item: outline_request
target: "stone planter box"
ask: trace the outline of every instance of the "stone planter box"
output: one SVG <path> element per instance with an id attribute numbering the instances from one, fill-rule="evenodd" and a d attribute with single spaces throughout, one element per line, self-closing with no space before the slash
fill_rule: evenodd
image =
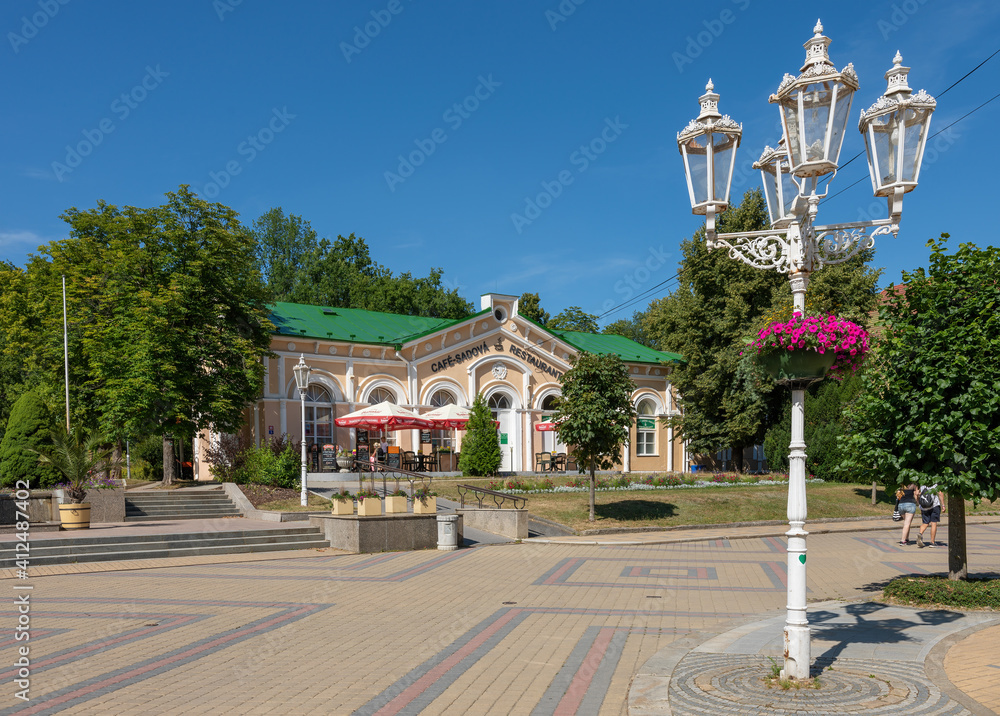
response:
<path id="1" fill-rule="evenodd" d="M 464 523 L 470 527 L 513 539 L 526 539 L 528 535 L 528 509 L 518 509 L 461 508 L 455 511 L 464 518 Z"/>
<path id="2" fill-rule="evenodd" d="M 29 505 L 27 512 L 30 523 L 59 523 L 59 500 L 58 491 L 48 490 L 30 490 Z M 16 515 L 17 509 L 15 495 L 6 495 L 0 495 L 0 525 L 13 525 L 17 522 Z"/>
<path id="3" fill-rule="evenodd" d="M 439 452 L 439 470 L 442 472 L 454 472 L 458 470 L 459 454 L 452 452 Z"/>
<path id="4" fill-rule="evenodd" d="M 354 515 L 354 499 L 349 499 L 347 500 L 333 500 L 332 514 L 337 515 Z"/>
<path id="5" fill-rule="evenodd" d="M 437 519 L 435 515 L 409 514 L 393 514 L 377 517 L 361 518 L 357 516 L 336 516 L 330 515 L 312 516 L 309 522 L 321 529 L 334 548 L 357 553 L 373 553 L 389 551 L 405 551 L 421 549 L 436 549 L 438 536 Z M 463 524 L 460 516 L 456 525 L 459 546 L 463 544 Z"/>
<path id="6" fill-rule="evenodd" d="M 413 510 L 414 514 L 436 514 L 437 510 L 436 503 L 436 497 L 428 497 L 423 500 L 415 498 L 413 500 Z"/>
<path id="7" fill-rule="evenodd" d="M 395 513 L 407 513 L 407 498 L 404 496 L 386 496 L 384 499 L 386 514 Z"/>
<path id="8" fill-rule="evenodd" d="M 358 498 L 357 505 L 357 512 L 358 516 L 363 516 L 367 517 L 374 516 L 382 516 L 382 503 L 381 499 L 369 497 L 364 499 Z"/>
<path id="9" fill-rule="evenodd" d="M 90 503 L 91 507 L 90 523 L 118 523 L 125 522 L 125 487 L 111 489 L 89 490 L 84 501 Z"/>

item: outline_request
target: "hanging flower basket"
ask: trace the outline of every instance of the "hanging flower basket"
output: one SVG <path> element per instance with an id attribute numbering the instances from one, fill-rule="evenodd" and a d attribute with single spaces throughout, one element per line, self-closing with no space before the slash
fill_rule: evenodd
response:
<path id="1" fill-rule="evenodd" d="M 858 325 L 831 315 L 826 317 L 806 316 L 796 312 L 789 321 L 777 321 L 766 326 L 750 344 L 750 350 L 756 354 L 758 361 L 767 372 L 779 382 L 810 382 L 821 379 L 829 372 L 831 376 L 839 378 L 857 370 L 869 349 L 868 334 Z"/>

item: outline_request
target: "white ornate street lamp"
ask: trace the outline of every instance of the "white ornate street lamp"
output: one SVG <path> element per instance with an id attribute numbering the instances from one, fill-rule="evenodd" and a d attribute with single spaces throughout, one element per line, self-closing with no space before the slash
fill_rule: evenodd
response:
<path id="1" fill-rule="evenodd" d="M 860 118 L 860 130 L 865 139 L 875 195 L 889 197 L 889 219 L 814 226 L 819 202 L 836 173 L 853 95 L 859 82 L 851 64 L 839 72 L 828 58 L 829 38 L 822 35 L 822 26 L 818 21 L 813 36 L 805 45 L 807 57 L 798 78 L 787 73 L 770 101 L 779 104 L 784 135 L 776 150 L 768 148 L 754 166 L 761 169 L 772 227 L 766 231 L 715 234 L 714 215 L 727 207 L 739 127 L 729 116 L 718 119 L 718 95 L 711 92 L 701 97 L 702 113 L 678 135 L 694 215 L 706 215 L 707 248 L 727 248 L 730 257 L 761 269 L 772 269 L 789 274 L 795 311 L 804 313 L 809 274 L 827 264 L 843 263 L 874 245 L 875 236 L 898 232 L 903 195 L 916 187 L 931 115 L 937 103 L 922 90 L 911 97 L 900 55 L 886 74 L 888 89 Z M 806 515 L 804 417 L 804 382 L 792 383 L 792 415 L 787 512 L 789 523 L 787 550 L 788 578 L 783 677 L 808 679 L 810 667 L 809 625 L 806 615 Z M 713 138 L 716 133 L 728 137 L 726 151 L 711 151 L 722 144 Z M 827 182 L 819 192 L 821 179 Z"/>
<path id="2" fill-rule="evenodd" d="M 300 354 L 300 360 L 293 368 L 296 384 L 300 395 L 301 411 L 301 484 L 300 503 L 303 507 L 307 506 L 307 464 L 306 441 L 306 426 L 305 397 L 308 385 L 311 368 L 304 362 L 304 355 Z"/>

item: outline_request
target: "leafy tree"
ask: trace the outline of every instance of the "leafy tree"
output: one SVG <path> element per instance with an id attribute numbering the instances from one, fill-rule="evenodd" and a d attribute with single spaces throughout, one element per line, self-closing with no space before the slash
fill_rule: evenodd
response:
<path id="1" fill-rule="evenodd" d="M 375 261 L 365 240 L 352 234 L 347 237 L 339 236 L 333 241 L 318 238 L 309 222 L 296 215 L 286 215 L 281 208 L 272 208 L 254 223 L 253 230 L 262 271 L 275 300 L 307 304 L 360 309 L 401 314 L 460 319 L 472 314 L 472 305 L 461 298 L 456 290 L 449 290 L 442 285 L 442 269 L 432 267 L 427 277 L 415 277 L 407 271 L 397 276 Z"/>
<path id="2" fill-rule="evenodd" d="M 577 306 L 571 306 L 561 312 L 551 319 L 547 324 L 548 328 L 553 329 L 575 331 L 587 333 L 597 333 L 599 329 L 596 315 L 587 313 Z"/>
<path id="3" fill-rule="evenodd" d="M 968 576 L 964 500 L 996 500 L 1000 495 L 1000 364 L 995 357 L 1000 353 L 1000 248 L 961 244 L 953 254 L 946 254 L 947 233 L 927 243 L 931 250 L 929 269 L 904 274 L 905 292 L 890 293 L 879 314 L 883 328 L 875 350 L 876 359 L 866 374 L 863 393 L 856 406 L 845 446 L 846 466 L 859 470 L 871 470 L 888 484 L 936 484 L 947 494 L 949 565 L 949 579 L 964 579 Z"/>
<path id="4" fill-rule="evenodd" d="M 2 439 L 13 405 L 23 391 L 24 369 L 22 356 L 15 351 L 4 349 L 11 345 L 6 325 L 0 322 L 0 439 Z M 8 261 L 0 261 L 0 313 L 2 313 L 2 306 L 8 303 L 19 303 L 17 294 L 23 272 Z"/>
<path id="5" fill-rule="evenodd" d="M 807 390 L 805 398 L 805 414 L 804 437 L 807 447 L 806 469 L 809 474 L 825 480 L 842 480 L 852 482 L 871 482 L 868 471 L 849 473 L 840 468 L 844 458 L 840 437 L 845 434 L 848 419 L 844 409 L 856 399 L 861 387 L 861 375 L 855 374 L 841 380 L 829 379 L 815 384 Z M 791 402 L 786 400 L 781 420 L 768 429 L 763 444 L 769 469 L 788 471 L 789 467 L 788 455 L 791 438 Z M 776 391 L 787 397 L 787 390 Z"/>
<path id="6" fill-rule="evenodd" d="M 459 467 L 464 476 L 488 476 L 496 474 L 502 462 L 502 457 L 495 420 L 482 394 L 478 393 L 474 400 L 462 442 L 460 454 Z"/>
<path id="7" fill-rule="evenodd" d="M 645 323 L 645 312 L 640 311 L 636 311 L 631 318 L 625 319 L 620 319 L 609 324 L 603 329 L 602 333 L 618 335 L 628 338 L 640 344 L 652 347 L 652 341 L 648 333 L 647 327 Z"/>
<path id="8" fill-rule="evenodd" d="M 39 462 L 37 450 L 48 443 L 55 420 L 35 392 L 27 391 L 15 403 L 11 412 L 6 431 L 0 445 L 0 486 L 13 487 L 17 480 L 28 480 L 32 488 L 49 487 L 58 483 L 60 475 L 55 469 Z"/>
<path id="9" fill-rule="evenodd" d="M 635 388 L 627 367 L 616 354 L 600 355 L 581 352 L 573 362 L 572 367 L 562 377 L 562 398 L 558 404 L 553 419 L 557 424 L 557 433 L 560 441 L 572 446 L 579 465 L 589 464 L 590 471 L 589 520 L 595 521 L 595 500 L 596 468 L 610 469 L 618 462 L 636 414 L 631 398 Z"/>
<path id="10" fill-rule="evenodd" d="M 530 319 L 543 326 L 547 325 L 550 319 L 549 313 L 543 310 L 540 304 L 540 297 L 538 293 L 526 293 L 521 295 L 518 301 L 518 313 Z"/>
<path id="11" fill-rule="evenodd" d="M 770 378 L 766 377 L 749 354 L 743 356 L 744 341 L 765 324 L 792 312 L 792 297 L 786 274 L 754 268 L 730 257 L 726 250 L 707 251 L 703 227 L 682 244 L 683 259 L 678 270 L 679 287 L 669 296 L 651 303 L 641 320 L 647 340 L 656 348 L 679 353 L 687 360 L 671 373 L 679 394 L 683 414 L 669 419 L 689 443 L 690 451 L 709 455 L 729 446 L 741 470 L 744 449 L 763 441 L 768 428 L 777 421 L 788 400 L 787 391 L 777 390 Z M 831 313 L 865 324 L 875 302 L 879 272 L 867 266 L 868 254 L 842 264 L 825 267 L 811 275 L 806 310 L 821 315 Z M 766 206 L 759 190 L 747 191 L 741 204 L 724 212 L 719 219 L 720 232 L 757 231 L 769 226 Z"/>
<path id="12" fill-rule="evenodd" d="M 242 425 L 245 406 L 262 392 L 263 357 L 269 354 L 271 325 L 268 319 L 270 297 L 257 270 L 253 240 L 232 209 L 198 199 L 185 185 L 167 194 L 168 203 L 154 208 L 118 207 L 100 202 L 95 210 L 69 209 L 63 217 L 70 226 L 70 238 L 50 243 L 28 261 L 19 304 L 0 306 L 0 323 L 9 327 L 14 349 L 26 355 L 31 379 L 44 390 L 62 384 L 62 325 L 61 276 L 66 275 L 69 314 L 71 399 L 76 421 L 92 422 L 111 440 L 138 439 L 153 434 L 164 436 L 164 481 L 171 481 L 174 470 L 172 437 L 188 439 L 205 427 L 228 432 Z"/>

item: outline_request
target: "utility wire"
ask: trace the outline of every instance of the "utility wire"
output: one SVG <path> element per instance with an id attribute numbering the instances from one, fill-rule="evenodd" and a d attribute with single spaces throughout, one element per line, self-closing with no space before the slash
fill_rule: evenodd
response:
<path id="1" fill-rule="evenodd" d="M 598 316 L 599 319 L 614 313 L 616 313 L 642 299 L 666 284 L 678 278 L 678 273 L 670 277 L 633 298 L 628 299 L 606 311 Z"/>

